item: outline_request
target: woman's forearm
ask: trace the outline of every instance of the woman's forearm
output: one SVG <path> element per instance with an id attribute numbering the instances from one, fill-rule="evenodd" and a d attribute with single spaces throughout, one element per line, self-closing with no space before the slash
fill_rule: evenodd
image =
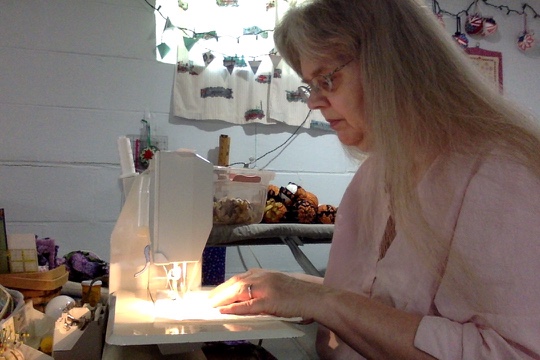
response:
<path id="1" fill-rule="evenodd" d="M 343 341 L 356 351 L 367 358 L 382 359 L 433 359 L 433 357 L 414 347 L 414 339 L 417 329 L 422 317 L 402 311 L 355 293 L 326 288 L 320 293 L 320 298 L 310 301 L 311 305 L 308 314 L 316 321 L 335 333 Z"/>
<path id="2" fill-rule="evenodd" d="M 303 273 L 289 273 L 287 274 L 297 279 L 305 281 L 322 285 L 323 281 L 323 278 L 318 276 L 310 275 Z"/>

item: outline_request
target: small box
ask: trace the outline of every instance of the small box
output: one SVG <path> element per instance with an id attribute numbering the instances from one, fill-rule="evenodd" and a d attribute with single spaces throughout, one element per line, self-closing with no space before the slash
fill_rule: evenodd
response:
<path id="1" fill-rule="evenodd" d="M 214 169 L 214 196 L 213 223 L 219 225 L 234 225 L 260 223 L 264 213 L 269 182 L 275 177 L 275 172 L 252 169 L 222 167 L 216 166 Z"/>
<path id="2" fill-rule="evenodd" d="M 36 236 L 33 234 L 27 233 L 29 234 L 8 234 L 7 239 L 10 269 L 11 273 L 30 272 L 38 272 L 38 261 L 36 243 Z"/>

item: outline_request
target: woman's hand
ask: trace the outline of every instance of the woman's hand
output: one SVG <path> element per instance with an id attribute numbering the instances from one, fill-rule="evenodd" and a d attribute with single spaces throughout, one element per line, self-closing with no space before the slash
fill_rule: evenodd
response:
<path id="1" fill-rule="evenodd" d="M 295 317 L 309 318 L 310 308 L 314 301 L 314 296 L 322 290 L 320 285 L 300 280 L 281 272 L 258 269 L 252 269 L 245 273 L 234 276 L 210 292 L 210 299 L 214 307 L 218 307 L 221 313 L 228 314 L 248 315 L 265 314 L 288 318 Z"/>

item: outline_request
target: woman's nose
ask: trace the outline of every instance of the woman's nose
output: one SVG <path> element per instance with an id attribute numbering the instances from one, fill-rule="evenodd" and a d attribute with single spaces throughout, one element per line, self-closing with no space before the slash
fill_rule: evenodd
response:
<path id="1" fill-rule="evenodd" d="M 318 92 L 311 92 L 309 97 L 307 101 L 307 106 L 312 110 L 320 109 L 329 105 L 328 100 L 322 93 L 321 91 L 316 91 Z"/>

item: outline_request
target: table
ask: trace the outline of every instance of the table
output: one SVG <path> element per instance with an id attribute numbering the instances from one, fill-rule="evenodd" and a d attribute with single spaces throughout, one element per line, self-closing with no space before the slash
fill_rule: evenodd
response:
<path id="1" fill-rule="evenodd" d="M 288 223 L 269 224 L 261 223 L 262 224 L 239 225 L 214 225 L 207 242 L 207 246 L 230 246 L 253 245 L 268 245 L 283 244 L 287 245 L 298 263 L 307 274 L 319 276 L 324 276 L 311 262 L 307 256 L 306 256 L 299 247 L 305 244 L 318 244 L 331 243 L 334 229 L 334 225 L 330 224 L 310 224 Z"/>

